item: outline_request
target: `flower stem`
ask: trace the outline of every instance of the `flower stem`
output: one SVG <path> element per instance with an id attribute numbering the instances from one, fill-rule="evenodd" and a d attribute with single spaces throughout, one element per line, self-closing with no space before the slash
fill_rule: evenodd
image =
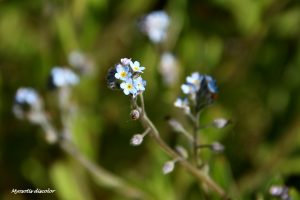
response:
<path id="1" fill-rule="evenodd" d="M 182 157 L 165 143 L 160 136 L 159 132 L 155 126 L 146 114 L 145 110 L 143 110 L 143 114 L 140 119 L 141 123 L 143 124 L 144 128 L 150 128 L 151 130 L 149 134 L 150 134 L 155 141 L 165 152 L 167 154 L 174 159 L 178 160 L 179 163 L 192 174 L 200 181 L 204 183 L 209 187 L 215 192 L 221 196 L 222 198 L 227 200 L 229 199 L 224 190 L 208 176 L 188 162 L 186 159 L 182 159 Z M 142 102 L 143 97 L 144 96 L 140 95 L 141 101 Z"/>
<path id="2" fill-rule="evenodd" d="M 194 126 L 193 131 L 193 146 L 192 144 L 193 153 L 194 163 L 196 167 L 197 165 L 197 168 L 200 168 L 201 164 L 200 161 L 201 163 L 199 155 L 199 147 L 198 149 L 199 143 L 199 138 L 198 134 L 199 128 L 199 121 L 200 113 L 198 112 L 195 116 Z"/>

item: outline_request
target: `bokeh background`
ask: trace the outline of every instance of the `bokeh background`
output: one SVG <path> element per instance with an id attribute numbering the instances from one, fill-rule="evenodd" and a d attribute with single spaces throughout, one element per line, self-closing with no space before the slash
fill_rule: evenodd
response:
<path id="1" fill-rule="evenodd" d="M 214 180 L 236 199 L 272 199 L 268 193 L 269 189 L 272 185 L 286 185 L 290 187 L 293 199 L 299 199 L 300 173 L 300 2 L 296 0 L 188 0 L 157 1 L 153 0 L 126 0 L 122 1 L 110 0 L 52 0 L 32 1 L 0 0 L 0 181 L 0 199 L 64 199 L 68 200 L 119 199 L 128 199 L 113 189 L 103 187 L 77 162 L 66 154 L 57 145 L 50 145 L 44 140 L 41 128 L 26 121 L 17 120 L 12 113 L 15 91 L 20 87 L 27 86 L 35 88 L 44 98 L 47 112 L 57 128 L 61 127 L 59 111 L 57 107 L 57 93 L 47 87 L 48 76 L 53 66 L 68 66 L 68 54 L 74 50 L 79 50 L 85 54 L 93 64 L 93 73 L 81 77 L 81 83 L 74 88 L 72 98 L 77 107 L 77 111 L 72 118 L 72 133 L 74 141 L 82 153 L 98 164 L 147 192 L 155 199 L 169 200 L 178 199 L 219 199 L 204 194 L 193 177 L 178 165 L 170 175 L 162 175 L 161 167 L 169 159 L 150 138 L 146 138 L 144 143 L 138 147 L 129 146 L 129 142 L 132 135 L 143 131 L 141 125 L 129 118 L 130 106 L 128 98 L 119 91 L 113 91 L 107 88 L 105 78 L 107 70 L 115 64 L 123 57 L 129 57 L 140 61 L 146 68 L 144 77 L 147 81 L 147 87 L 144 95 L 149 116 L 157 126 L 165 140 L 173 147 L 177 144 L 186 145 L 184 139 L 170 128 L 165 119 L 167 115 L 186 122 L 180 111 L 173 106 L 173 102 L 180 93 L 180 85 L 191 72 L 196 71 L 212 75 L 217 81 L 220 93 L 217 102 L 203 113 L 201 123 L 205 124 L 218 117 L 232 119 L 232 125 L 221 130 L 207 129 L 200 132 L 203 142 L 221 141 L 226 147 L 224 154 L 214 154 L 208 151 L 202 153 L 210 167 L 209 172 Z M 170 15 L 171 21 L 168 41 L 163 45 L 155 45 L 140 31 L 138 25 L 143 15 L 155 10 L 164 10 Z M 179 80 L 172 85 L 165 85 L 159 70 L 159 62 L 161 51 L 170 51 L 177 57 L 179 65 Z M 55 189 L 56 193 L 46 195 L 12 194 L 11 189 Z"/>

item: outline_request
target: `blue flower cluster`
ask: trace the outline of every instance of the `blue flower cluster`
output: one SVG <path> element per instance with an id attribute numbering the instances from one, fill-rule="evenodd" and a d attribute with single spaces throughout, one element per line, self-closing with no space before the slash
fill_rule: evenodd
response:
<path id="1" fill-rule="evenodd" d="M 117 88 L 122 89 L 125 95 L 129 95 L 129 94 L 135 97 L 139 94 L 145 90 L 146 82 L 146 81 L 142 79 L 141 74 L 142 74 L 145 67 L 141 66 L 139 62 L 137 61 L 131 61 L 131 59 L 126 58 L 122 58 L 120 63 L 116 65 L 116 67 L 112 69 L 109 70 L 107 78 L 108 83 L 110 88 Z"/>
<path id="2" fill-rule="evenodd" d="M 202 75 L 197 72 L 195 72 L 186 78 L 186 83 L 182 84 L 181 86 L 182 92 L 187 95 L 183 98 L 179 98 L 175 101 L 174 105 L 177 107 L 182 108 L 187 113 L 191 112 L 191 106 L 194 105 L 195 107 L 196 112 L 197 112 L 202 108 L 208 105 L 214 101 L 216 97 L 218 90 L 216 83 L 216 81 L 210 76 L 206 75 Z M 188 101 L 192 101 L 192 104 Z"/>

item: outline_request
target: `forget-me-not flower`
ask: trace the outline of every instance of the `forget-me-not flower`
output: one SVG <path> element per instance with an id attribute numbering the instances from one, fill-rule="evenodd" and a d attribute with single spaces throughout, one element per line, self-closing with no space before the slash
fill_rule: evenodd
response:
<path id="1" fill-rule="evenodd" d="M 131 76 L 131 73 L 129 71 L 129 67 L 127 66 L 123 66 L 119 64 L 118 64 L 116 68 L 117 73 L 115 74 L 115 78 L 125 81 Z"/>
<path id="2" fill-rule="evenodd" d="M 122 58 L 119 64 L 117 64 L 114 68 L 110 68 L 108 72 L 107 79 L 107 83 L 109 88 L 114 89 L 122 89 L 125 95 L 131 95 L 135 98 L 138 94 L 141 94 L 144 90 L 145 92 L 146 81 L 142 79 L 141 74 L 145 68 L 145 67 L 141 66 L 139 62 L 137 61 L 131 61 L 131 59 L 127 58 Z"/>
<path id="3" fill-rule="evenodd" d="M 141 78 L 142 77 L 138 77 L 133 79 L 134 87 L 135 87 L 137 91 L 144 91 L 145 89 L 146 81 Z"/>
<path id="4" fill-rule="evenodd" d="M 130 62 L 130 66 L 133 71 L 136 72 L 142 73 L 142 71 L 146 68 L 144 67 L 139 65 L 141 64 L 137 61 L 133 61 L 135 62 Z"/>
<path id="5" fill-rule="evenodd" d="M 137 91 L 133 84 L 133 83 L 132 79 L 127 79 L 126 81 L 121 83 L 120 87 L 122 88 L 125 95 L 133 94 L 131 95 L 135 96 L 137 92 Z"/>

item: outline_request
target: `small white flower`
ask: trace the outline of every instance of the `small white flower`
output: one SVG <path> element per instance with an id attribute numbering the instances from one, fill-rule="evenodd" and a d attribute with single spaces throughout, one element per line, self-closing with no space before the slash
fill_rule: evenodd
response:
<path id="1" fill-rule="evenodd" d="M 133 61 L 135 62 L 130 62 L 130 66 L 131 68 L 134 72 L 138 72 L 142 73 L 142 71 L 146 68 L 142 66 L 139 65 L 141 64 L 137 61 Z"/>
<path id="2" fill-rule="evenodd" d="M 167 161 L 164 165 L 162 169 L 163 173 L 163 174 L 167 174 L 172 172 L 174 170 L 175 166 L 175 162 L 173 161 Z"/>

